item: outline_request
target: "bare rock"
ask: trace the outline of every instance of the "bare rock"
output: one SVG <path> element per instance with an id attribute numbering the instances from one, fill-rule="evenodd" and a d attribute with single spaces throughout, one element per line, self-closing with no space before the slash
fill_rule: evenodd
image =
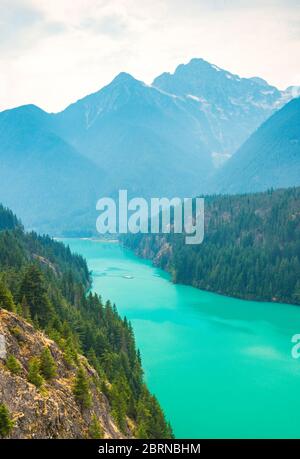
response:
<path id="1" fill-rule="evenodd" d="M 55 342 L 51 340 L 17 315 L 5 310 L 0 310 L 0 403 L 4 403 L 9 410 L 15 423 L 9 438 L 87 438 L 90 424 L 92 417 L 96 415 L 103 429 L 105 438 L 124 438 L 124 434 L 120 432 L 111 415 L 108 401 L 104 394 L 99 391 L 100 384 L 99 377 L 95 370 L 91 367 L 85 357 L 80 356 L 80 361 L 90 378 L 91 383 L 92 405 L 89 409 L 81 411 L 73 395 L 73 385 L 77 369 L 67 364 L 61 351 Z M 44 385 L 43 389 L 39 390 L 27 380 L 29 359 L 35 356 L 40 356 L 45 346 L 48 347 L 57 365 L 57 377 L 52 381 Z M 11 354 L 20 362 L 22 368 L 19 375 L 12 374 L 5 365 L 5 358 Z M 129 430 L 127 436 L 133 436 Z"/>

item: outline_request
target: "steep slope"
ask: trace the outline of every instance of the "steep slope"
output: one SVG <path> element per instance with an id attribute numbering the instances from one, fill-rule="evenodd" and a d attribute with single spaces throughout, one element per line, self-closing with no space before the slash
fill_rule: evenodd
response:
<path id="1" fill-rule="evenodd" d="M 197 102 L 198 112 L 206 117 L 210 130 L 206 133 L 205 140 L 206 145 L 213 150 L 216 160 L 221 160 L 234 153 L 235 151 L 259 125 L 263 122 L 277 109 L 293 97 L 293 91 L 283 93 L 260 78 L 242 78 L 207 62 L 202 59 L 193 59 L 187 64 L 179 65 L 173 74 L 164 73 L 153 81 L 153 86 L 172 94 L 192 99 Z"/>
<path id="2" fill-rule="evenodd" d="M 81 256 L 72 254 L 69 248 L 47 236 L 39 236 L 35 233 L 25 233 L 22 226 L 9 210 L 0 206 L 0 311 L 0 335 L 0 435 L 32 438 L 48 436 L 59 438 L 93 436 L 101 430 L 111 437 L 167 438 L 172 437 L 172 431 L 166 420 L 157 400 L 149 391 L 144 381 L 140 354 L 137 350 L 132 326 L 126 318 L 121 318 L 115 306 L 108 301 L 104 304 L 99 296 L 89 291 L 91 286 L 89 271 L 85 261 Z M 15 430 L 3 431 L 3 410 L 8 412 L 15 422 Z"/>
<path id="3" fill-rule="evenodd" d="M 32 228 L 38 227 L 41 231 L 49 229 L 54 235 L 58 227 L 62 233 L 64 229 L 75 232 L 85 226 L 92 228 L 96 217 L 93 214 L 101 183 L 103 183 L 103 172 L 87 159 L 83 157 L 70 145 L 52 131 L 49 121 L 49 115 L 35 106 L 24 106 L 16 109 L 5 111 L 0 114 L 0 198 L 3 203 L 19 213 L 27 227 Z"/>
<path id="4" fill-rule="evenodd" d="M 199 176 L 206 176 L 212 172 L 211 152 L 202 144 L 200 132 L 203 127 L 198 119 L 191 115 L 185 102 L 178 97 L 167 95 L 136 80 L 128 74 L 122 72 L 107 86 L 98 92 L 78 101 L 53 118 L 58 133 L 83 154 L 100 166 L 105 172 L 107 186 L 104 191 L 111 194 L 121 188 L 126 188 L 130 193 L 147 197 L 153 196 L 192 195 L 199 187 Z"/>
<path id="5" fill-rule="evenodd" d="M 87 376 L 90 380 L 91 406 L 82 411 L 76 401 L 73 391 L 73 387 L 76 376 L 76 366 L 67 363 L 63 353 L 55 343 L 17 315 L 0 308 L 0 335 L 2 350 L 0 357 L 0 402 L 6 406 L 14 422 L 14 426 L 8 437 L 13 438 L 91 438 L 90 427 L 94 416 L 98 419 L 104 438 L 124 438 L 124 433 L 121 433 L 112 418 L 109 404 L 107 398 L 99 389 L 101 383 L 97 373 L 83 356 L 79 357 L 81 364 L 84 368 Z M 35 385 L 28 381 L 29 363 L 32 358 L 40 356 L 45 348 L 49 349 L 56 363 L 56 377 L 44 384 L 43 391 L 39 390 Z M 13 356 L 17 360 L 20 366 L 17 374 L 9 370 L 6 364 L 8 358 Z M 132 436 L 129 430 L 127 436 Z"/>
<path id="6" fill-rule="evenodd" d="M 260 127 L 244 144 L 216 175 L 213 179 L 212 190 L 218 192 L 229 193 L 263 191 L 269 188 L 274 188 L 294 186 L 300 185 L 300 98 L 293 100 L 277 112 Z"/>

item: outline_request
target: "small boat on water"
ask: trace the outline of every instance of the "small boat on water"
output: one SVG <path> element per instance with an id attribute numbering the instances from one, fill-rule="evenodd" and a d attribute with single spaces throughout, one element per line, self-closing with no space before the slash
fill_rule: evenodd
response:
<path id="1" fill-rule="evenodd" d="M 126 279 L 133 279 L 133 276 L 129 275 L 123 275 L 122 277 Z"/>

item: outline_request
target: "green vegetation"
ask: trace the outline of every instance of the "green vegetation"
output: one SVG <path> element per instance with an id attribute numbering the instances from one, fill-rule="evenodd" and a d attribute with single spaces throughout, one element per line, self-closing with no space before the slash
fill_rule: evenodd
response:
<path id="1" fill-rule="evenodd" d="M 12 355 L 9 355 L 6 360 L 6 365 L 7 367 L 11 372 L 12 373 L 16 375 L 20 374 L 20 373 L 22 369 L 20 362 Z"/>
<path id="2" fill-rule="evenodd" d="M 14 426 L 14 423 L 10 416 L 10 414 L 7 408 L 4 404 L 0 404 L 0 437 L 5 437 L 9 435 Z"/>
<path id="3" fill-rule="evenodd" d="M 45 347 L 41 355 L 40 362 L 40 370 L 42 375 L 46 380 L 50 380 L 54 378 L 55 378 L 57 371 L 56 364 L 54 360 L 48 347 Z"/>
<path id="4" fill-rule="evenodd" d="M 172 432 L 164 417 L 159 405 L 149 392 L 143 380 L 143 372 L 139 353 L 136 348 L 132 326 L 127 320 L 120 317 L 115 306 L 108 302 L 104 304 L 99 296 L 91 292 L 86 294 L 90 287 L 90 275 L 85 261 L 81 256 L 72 254 L 69 248 L 47 236 L 39 236 L 34 233 L 26 233 L 18 221 L 10 212 L 0 206 L 0 293 L 0 307 L 15 311 L 33 324 L 35 328 L 44 330 L 49 337 L 55 341 L 63 352 L 67 364 L 78 369 L 74 387 L 77 402 L 84 407 L 88 398 L 88 376 L 80 364 L 79 354 L 85 355 L 98 374 L 101 382 L 101 389 L 108 398 L 115 419 L 121 429 L 127 428 L 127 418 L 131 419 L 139 431 L 143 430 L 146 438 L 168 438 L 172 436 Z M 28 379 L 40 389 L 45 379 L 54 378 L 56 369 L 50 356 L 46 350 L 40 357 L 30 360 L 28 371 Z M 16 328 L 15 332 L 11 331 L 18 341 L 22 341 L 22 332 Z"/>
<path id="5" fill-rule="evenodd" d="M 11 333 L 16 339 L 19 343 L 22 343 L 23 339 L 24 339 L 23 334 L 20 328 L 21 327 L 15 326 L 13 327 L 11 327 L 10 330 Z"/>
<path id="6" fill-rule="evenodd" d="M 97 415 L 93 415 L 89 429 L 89 438 L 92 439 L 100 439 L 104 438 L 104 433 L 101 425 L 99 421 L 96 416 Z"/>
<path id="7" fill-rule="evenodd" d="M 140 254 L 146 254 L 161 267 L 172 272 L 174 282 L 193 285 L 198 288 L 245 299 L 275 301 L 300 304 L 300 187 L 247 195 L 206 197 L 205 202 L 205 238 L 201 245 L 185 245 L 184 235 L 174 234 L 160 236 L 154 235 L 126 235 L 123 239 L 124 244 Z"/>
<path id="8" fill-rule="evenodd" d="M 91 405 L 91 397 L 89 379 L 86 374 L 85 371 L 82 366 L 80 366 L 77 373 L 74 385 L 73 392 L 77 402 L 80 405 L 81 409 L 86 409 L 90 407 Z"/>
<path id="9" fill-rule="evenodd" d="M 15 313 L 16 308 L 14 304 L 12 295 L 5 285 L 1 279 L 0 280 L 0 308 L 3 308 L 9 311 L 14 311 Z"/>
<path id="10" fill-rule="evenodd" d="M 40 361 L 37 357 L 33 357 L 29 360 L 28 367 L 28 381 L 35 385 L 38 389 L 40 389 L 44 383 L 44 379 L 41 374 Z"/>

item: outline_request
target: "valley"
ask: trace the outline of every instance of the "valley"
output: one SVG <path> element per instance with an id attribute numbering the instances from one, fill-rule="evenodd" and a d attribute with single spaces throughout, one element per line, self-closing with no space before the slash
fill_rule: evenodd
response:
<path id="1" fill-rule="evenodd" d="M 96 202 L 102 197 L 117 198 L 119 189 L 127 189 L 129 197 L 192 197 L 203 194 L 247 192 L 299 185 L 299 102 L 290 100 L 299 92 L 292 89 L 281 91 L 259 78 L 243 78 L 201 59 L 192 59 L 189 63 L 180 65 L 173 74 L 165 73 L 154 79 L 151 86 L 124 72 L 119 73 L 108 85 L 70 105 L 59 113 L 49 113 L 32 104 L 1 111 L 0 117 L 0 201 L 19 215 L 27 228 L 57 236 L 90 236 L 95 234 Z"/>

